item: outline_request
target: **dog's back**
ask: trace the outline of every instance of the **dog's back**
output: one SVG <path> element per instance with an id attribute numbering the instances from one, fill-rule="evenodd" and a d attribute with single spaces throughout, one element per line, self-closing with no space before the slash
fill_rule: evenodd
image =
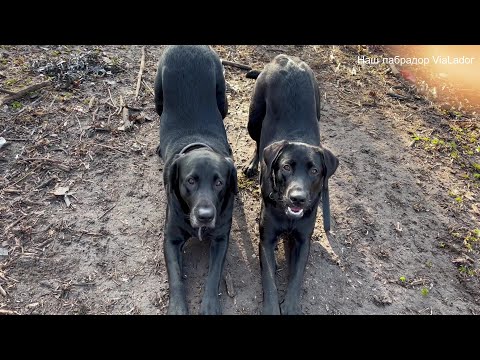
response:
<path id="1" fill-rule="evenodd" d="M 264 148 L 271 143 L 280 140 L 300 141 L 316 146 L 320 145 L 319 127 L 318 123 L 319 117 L 319 96 L 318 85 L 312 71 L 309 66 L 298 58 L 281 54 L 275 57 L 273 61 L 268 64 L 258 77 L 255 92 L 264 93 L 257 99 L 265 102 L 265 113 L 261 131 L 260 148 Z"/>
<path id="2" fill-rule="evenodd" d="M 207 46 L 169 46 L 164 51 L 160 60 L 155 85 L 155 103 L 157 112 L 161 116 L 160 127 L 160 156 L 167 161 L 182 148 L 190 143 L 199 142 L 205 143 L 217 151 L 229 156 L 229 148 L 223 122 L 227 109 L 225 94 L 225 83 L 221 63 L 217 54 Z"/>

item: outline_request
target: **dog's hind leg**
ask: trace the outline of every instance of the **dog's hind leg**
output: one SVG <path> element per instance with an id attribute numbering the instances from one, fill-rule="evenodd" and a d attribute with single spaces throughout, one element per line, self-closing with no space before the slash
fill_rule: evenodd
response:
<path id="1" fill-rule="evenodd" d="M 229 235 L 228 235 L 212 239 L 210 247 L 209 266 L 209 271 L 206 283 L 205 290 L 199 313 L 203 315 L 221 315 L 221 309 L 219 299 L 219 287 L 222 273 L 229 241 Z"/>
<path id="2" fill-rule="evenodd" d="M 169 285 L 169 298 L 168 315 L 184 315 L 188 314 L 188 309 L 186 301 L 186 297 L 185 288 L 182 275 L 182 250 L 185 240 L 179 232 L 166 228 L 164 242 L 164 253 L 167 270 Z"/>
<path id="3" fill-rule="evenodd" d="M 154 98 L 155 108 L 158 115 L 161 116 L 163 111 L 163 89 L 162 82 L 163 70 L 161 64 L 158 69 L 154 84 Z"/>
<path id="4" fill-rule="evenodd" d="M 259 144 L 257 141 L 256 145 L 256 149 L 254 154 L 253 157 L 249 163 L 249 165 L 243 169 L 244 174 L 249 178 L 253 177 L 256 173 L 258 168 L 259 160 Z"/>
<path id="5" fill-rule="evenodd" d="M 284 301 L 281 305 L 281 311 L 282 315 L 291 315 L 302 314 L 299 303 L 301 288 L 303 283 L 304 275 L 310 248 L 310 237 L 302 233 L 297 233 L 290 239 L 289 270 L 289 280 Z"/>
<path id="6" fill-rule="evenodd" d="M 242 170 L 247 177 L 253 177 L 258 169 L 259 157 L 259 146 L 261 135 L 262 124 L 265 116 L 266 110 L 265 87 L 265 83 L 262 76 L 260 76 L 257 81 L 250 105 L 249 114 L 248 131 L 250 136 L 256 143 L 256 149 L 252 159 L 247 167 Z"/>
<path id="7" fill-rule="evenodd" d="M 228 112 L 228 103 L 226 93 L 226 84 L 223 72 L 223 67 L 219 61 L 215 61 L 216 71 L 215 70 L 216 84 L 216 95 L 217 105 L 223 119 L 225 118 Z"/>

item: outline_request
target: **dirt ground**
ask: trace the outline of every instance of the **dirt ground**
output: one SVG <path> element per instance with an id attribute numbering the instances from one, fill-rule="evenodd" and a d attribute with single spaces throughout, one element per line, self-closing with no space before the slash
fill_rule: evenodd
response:
<path id="1" fill-rule="evenodd" d="M 154 154 L 158 141 L 159 116 L 154 111 L 152 86 L 162 46 L 146 46 L 145 65 L 139 95 L 135 98 L 142 46 L 0 46 L 0 88 L 13 92 L 51 77 L 53 84 L 0 107 L 0 136 L 7 140 L 0 152 L 0 314 L 165 314 L 168 301 L 168 285 L 162 247 L 166 197 L 162 181 L 162 161 Z M 320 82 L 322 99 L 321 143 L 339 157 L 340 166 L 329 182 L 333 232 L 325 236 L 320 210 L 303 285 L 301 304 L 304 314 L 480 314 L 479 226 L 479 179 L 474 175 L 480 172 L 478 114 L 474 112 L 451 116 L 386 66 L 357 65 L 358 53 L 383 50 L 379 47 L 331 46 L 280 46 L 213 46 L 222 59 L 238 62 L 260 69 L 279 52 L 298 56 L 310 65 Z M 236 200 L 230 244 L 220 291 L 223 314 L 259 314 L 263 308 L 258 251 L 259 186 L 257 180 L 247 180 L 239 170 L 239 194 Z M 244 69 L 225 67 L 229 105 L 225 124 L 238 169 L 247 164 L 255 146 L 247 132 L 248 107 L 255 81 L 246 78 Z M 185 249 L 185 275 L 190 312 L 197 315 L 208 267 L 208 243 L 190 239 Z M 278 248 L 278 282 L 281 299 L 285 289 L 287 273 L 282 242 Z M 129 105 L 133 127 L 125 129 L 122 114 L 122 103 Z M 391 91 L 402 92 L 408 99 L 386 95 Z M 0 93 L 0 101 L 10 95 Z"/>

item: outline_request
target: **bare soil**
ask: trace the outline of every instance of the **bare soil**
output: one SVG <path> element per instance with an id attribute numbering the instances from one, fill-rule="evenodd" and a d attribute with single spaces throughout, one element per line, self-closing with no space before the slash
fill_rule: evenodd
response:
<path id="1" fill-rule="evenodd" d="M 0 249 L 9 255 L 0 255 L 0 314 L 165 314 L 168 301 L 168 285 L 162 247 L 166 197 L 162 181 L 163 164 L 154 152 L 158 142 L 159 117 L 154 110 L 152 87 L 162 46 L 146 46 L 146 63 L 138 100 L 134 100 L 142 46 L 0 46 L 0 89 L 16 91 L 51 77 L 53 85 L 0 107 L 0 136 L 8 141 L 0 150 Z M 479 179 L 474 177 L 480 153 L 468 149 L 479 147 L 478 114 L 468 114 L 453 119 L 386 66 L 357 65 L 357 55 L 369 48 L 350 46 L 281 46 L 213 46 L 221 58 L 261 68 L 279 52 L 298 56 L 311 66 L 321 86 L 322 101 L 321 136 L 323 145 L 339 157 L 340 166 L 330 181 L 332 232 L 326 237 L 319 214 L 307 267 L 301 303 L 304 314 L 475 314 L 480 312 L 479 246 Z M 223 314 L 259 314 L 263 306 L 258 251 L 259 186 L 256 180 L 247 180 L 239 170 L 239 188 L 224 275 L 220 290 Z M 255 81 L 245 78 L 245 70 L 226 66 L 225 74 L 228 85 L 229 114 L 224 121 L 238 168 L 247 165 L 255 145 L 247 134 L 248 107 Z M 208 243 L 190 239 L 185 249 L 185 274 L 190 313 L 197 314 L 208 268 Z M 278 286 L 282 298 L 288 273 L 282 242 L 278 248 Z M 132 128 L 124 130 L 121 107 L 122 101 L 132 108 Z M 408 101 L 386 95 L 393 89 L 404 89 L 403 94 L 415 94 Z M 457 140 L 457 158 L 445 144 Z"/>

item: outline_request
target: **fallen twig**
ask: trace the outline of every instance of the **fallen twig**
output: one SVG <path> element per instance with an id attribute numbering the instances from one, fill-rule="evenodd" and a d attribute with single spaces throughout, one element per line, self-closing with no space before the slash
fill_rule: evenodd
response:
<path id="1" fill-rule="evenodd" d="M 230 272 L 227 271 L 224 278 L 226 284 L 227 294 L 231 297 L 233 298 L 235 295 L 235 290 L 233 284 L 232 278 Z"/>
<path id="2" fill-rule="evenodd" d="M 0 314 L 3 315 L 19 315 L 19 313 L 15 311 L 4 309 L 0 309 Z"/>
<path id="3" fill-rule="evenodd" d="M 96 145 L 109 149 L 113 150 L 126 154 L 128 154 L 128 152 L 120 149 L 116 148 L 106 145 L 100 144 L 96 144 Z"/>
<path id="4" fill-rule="evenodd" d="M 2 105 L 4 105 L 10 102 L 20 98 L 31 92 L 35 91 L 47 86 L 51 85 L 51 81 L 50 80 L 37 84 L 31 85 L 7 97 L 2 101 Z"/>
<path id="5" fill-rule="evenodd" d="M 29 161 L 41 161 L 53 163 L 56 166 L 62 170 L 66 171 L 70 171 L 70 168 L 62 163 L 60 160 L 58 160 L 47 158 L 37 157 L 34 157 L 30 158 L 23 158 L 20 160 Z"/>
<path id="6" fill-rule="evenodd" d="M 249 71 L 250 70 L 252 70 L 252 66 L 251 68 L 250 66 L 238 63 L 225 60 L 221 60 L 221 63 L 224 65 L 238 68 Z"/>
<path id="7" fill-rule="evenodd" d="M 6 234 L 8 231 L 9 230 L 13 227 L 17 225 L 17 224 L 28 216 L 30 215 L 24 215 L 6 227 L 4 231 L 3 235 L 7 235 Z"/>
<path id="8" fill-rule="evenodd" d="M 0 294 L 4 296 L 5 297 L 7 297 L 7 293 L 6 292 L 0 284 Z"/>
<path id="9" fill-rule="evenodd" d="M 121 130 L 126 131 L 130 130 L 133 125 L 133 122 L 130 121 L 130 115 L 129 108 L 126 106 L 124 106 L 123 109 L 122 116 L 124 124 L 124 125 L 118 128 L 118 130 Z"/>
<path id="10" fill-rule="evenodd" d="M 388 96 L 396 98 L 400 100 L 413 100 L 411 99 L 413 98 L 409 97 L 403 95 L 397 94 L 390 92 L 387 93 Z"/>
<path id="11" fill-rule="evenodd" d="M 139 72 L 137 82 L 135 96 L 135 100 L 137 100 L 139 94 L 141 83 L 143 73 L 145 64 L 145 47 L 142 47 L 142 54 Z"/>
<path id="12" fill-rule="evenodd" d="M 106 215 L 118 205 L 116 204 L 110 208 L 105 212 L 104 211 L 103 215 L 102 215 L 97 219 L 100 219 L 104 217 Z"/>

